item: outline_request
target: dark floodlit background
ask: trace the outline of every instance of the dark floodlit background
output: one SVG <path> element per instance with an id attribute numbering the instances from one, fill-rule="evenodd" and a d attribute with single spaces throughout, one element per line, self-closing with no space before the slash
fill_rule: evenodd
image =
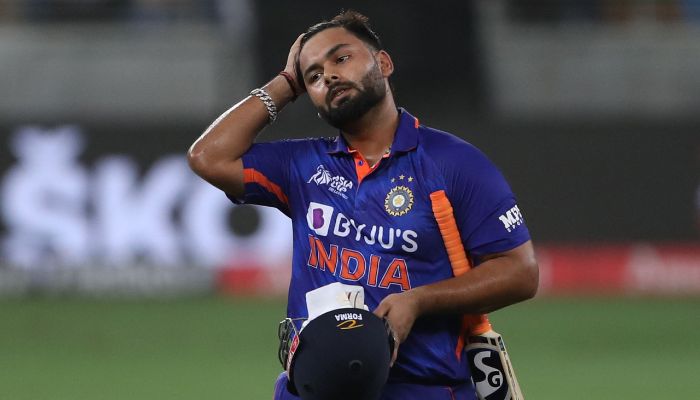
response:
<path id="1" fill-rule="evenodd" d="M 270 398 L 276 373 L 276 322 L 283 317 L 291 248 L 290 222 L 276 210 L 254 207 L 232 207 L 225 196 L 190 173 L 183 155 L 191 143 L 217 115 L 280 72 L 292 41 L 307 27 L 349 6 L 367 14 L 397 66 L 393 81 L 398 102 L 425 124 L 457 134 L 484 150 L 509 178 L 536 244 L 541 268 L 540 294 L 535 300 L 494 313 L 491 317 L 508 342 L 525 395 L 534 399 L 635 398 L 678 398 L 698 393 L 696 341 L 700 277 L 700 0 L 499 0 L 424 2 L 377 1 L 129 0 L 0 0 L 0 372 L 0 399 Z M 288 106 L 258 140 L 337 134 L 318 119 L 307 98 Z"/>

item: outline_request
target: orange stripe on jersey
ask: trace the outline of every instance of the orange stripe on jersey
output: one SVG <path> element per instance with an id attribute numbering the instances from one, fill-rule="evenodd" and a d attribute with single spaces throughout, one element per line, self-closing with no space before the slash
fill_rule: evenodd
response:
<path id="1" fill-rule="evenodd" d="M 431 203 L 434 215 L 443 239 L 454 276 L 458 276 L 464 274 L 472 267 L 471 263 L 467 257 L 456 222 L 451 204 L 444 191 L 440 190 L 430 194 Z M 464 335 L 469 334 L 476 335 L 484 333 L 492 329 L 486 314 L 479 315 L 466 315 L 463 317 L 461 333 L 455 351 L 457 358 L 461 359 L 461 353 L 465 345 Z"/>
<path id="2" fill-rule="evenodd" d="M 414 126 L 416 129 L 419 128 L 420 122 L 419 124 L 419 119 L 417 118 L 415 118 Z"/>
<path id="3" fill-rule="evenodd" d="M 458 276 L 468 271 L 472 267 L 466 255 L 456 223 L 453 212 L 453 209 L 444 191 L 440 190 L 430 194 L 433 212 L 443 239 L 453 271 L 454 276 Z"/>
<path id="4" fill-rule="evenodd" d="M 244 183 L 256 183 L 262 186 L 271 193 L 275 195 L 283 204 L 289 205 L 287 197 L 279 186 L 273 182 L 268 179 L 265 175 L 258 171 L 253 168 L 244 168 Z"/>

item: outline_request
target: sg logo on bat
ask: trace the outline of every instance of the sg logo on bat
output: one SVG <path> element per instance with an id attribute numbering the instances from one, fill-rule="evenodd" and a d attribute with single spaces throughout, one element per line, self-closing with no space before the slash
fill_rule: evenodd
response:
<path id="1" fill-rule="evenodd" d="M 504 367 L 501 362 L 500 357 L 497 351 L 490 349 L 476 348 L 468 351 L 469 363 L 471 370 L 473 380 L 480 400 L 508 400 L 512 398 L 506 379 L 504 371 Z"/>

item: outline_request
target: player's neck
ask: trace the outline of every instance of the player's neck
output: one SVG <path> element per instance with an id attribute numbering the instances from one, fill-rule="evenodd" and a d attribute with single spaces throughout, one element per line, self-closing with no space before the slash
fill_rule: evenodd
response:
<path id="1" fill-rule="evenodd" d="M 386 152 L 390 147 L 393 142 L 394 136 L 399 123 L 399 114 L 392 97 L 389 94 L 385 99 L 355 122 L 343 129 L 343 135 L 350 147 L 360 152 L 370 165 L 375 164 Z"/>

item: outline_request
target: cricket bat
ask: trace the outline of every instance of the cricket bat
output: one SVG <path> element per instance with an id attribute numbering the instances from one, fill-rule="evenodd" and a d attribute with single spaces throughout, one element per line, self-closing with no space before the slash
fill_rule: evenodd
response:
<path id="1" fill-rule="evenodd" d="M 465 346 L 468 362 L 479 400 L 525 400 L 517 380 L 507 351 L 502 336 L 494 331 L 486 315 L 466 315 L 463 319 L 463 329 L 465 333 Z M 466 272 L 471 268 L 471 264 L 466 255 L 455 220 L 452 205 L 443 190 L 430 193 L 433 212 L 444 242 L 455 277 Z"/>

